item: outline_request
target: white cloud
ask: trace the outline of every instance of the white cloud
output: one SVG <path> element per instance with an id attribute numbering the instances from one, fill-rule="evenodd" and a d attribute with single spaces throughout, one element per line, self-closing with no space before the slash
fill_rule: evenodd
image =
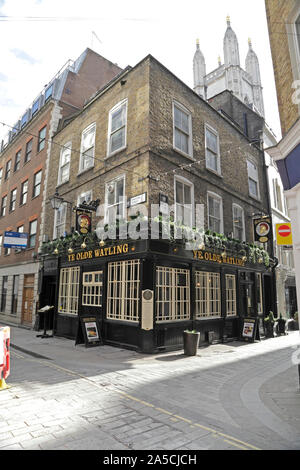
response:
<path id="1" fill-rule="evenodd" d="M 116 0 L 112 2 L 99 2 L 99 0 L 60 0 L 10 0 L 4 3 L 0 0 L 1 14 L 16 17 L 48 17 L 48 21 L 19 20 L 11 21 L 2 21 L 0 32 L 2 74 L 8 77 L 2 92 L 9 99 L 18 104 L 17 108 L 0 103 L 0 120 L 13 124 L 44 87 L 69 58 L 76 59 L 86 47 L 91 47 L 93 39 L 93 48 L 105 57 L 121 66 L 134 65 L 149 53 L 154 56 L 189 86 L 193 87 L 193 66 L 192 62 L 195 49 L 195 41 L 199 36 L 201 49 L 205 56 L 208 72 L 216 68 L 218 55 L 223 56 L 223 39 L 226 28 L 226 15 L 230 15 L 233 28 L 239 40 L 242 66 L 245 59 L 248 47 L 248 37 L 252 37 L 253 47 L 260 61 L 267 121 L 279 136 L 280 130 L 270 48 L 263 0 L 254 0 L 247 2 L 236 0 L 190 0 L 184 3 L 180 0 L 153 0 L 149 2 L 138 0 Z M 33 65 L 16 57 L 10 51 L 15 49 L 24 51 L 35 60 Z M 92 31 L 100 38 L 101 44 L 93 38 Z"/>

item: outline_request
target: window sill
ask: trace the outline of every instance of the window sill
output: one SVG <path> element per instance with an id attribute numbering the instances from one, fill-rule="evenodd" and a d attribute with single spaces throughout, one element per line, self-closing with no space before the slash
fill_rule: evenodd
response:
<path id="1" fill-rule="evenodd" d="M 87 172 L 93 169 L 94 167 L 94 165 L 93 165 L 89 167 L 79 171 L 77 174 L 77 178 L 78 177 Z"/>
<path id="2" fill-rule="evenodd" d="M 55 187 L 59 188 L 68 183 L 69 183 L 70 179 L 69 179 L 65 181 L 60 183 L 57 183 L 57 186 Z"/>
<path id="3" fill-rule="evenodd" d="M 217 171 L 210 168 L 206 166 L 206 170 L 210 172 L 216 176 L 218 176 L 218 177 L 223 179 L 223 175 L 219 172 L 217 172 Z"/>
<path id="4" fill-rule="evenodd" d="M 258 202 L 261 202 L 261 198 L 255 196 L 250 194 L 249 192 L 249 197 L 250 197 L 254 200 Z"/>
<path id="5" fill-rule="evenodd" d="M 188 154 L 173 146 L 173 150 L 180 155 L 183 156 L 188 159 L 193 161 L 194 163 L 195 161 L 195 160 L 193 156 L 193 155 Z"/>
<path id="6" fill-rule="evenodd" d="M 105 158 L 103 159 L 105 160 L 116 155 L 117 154 L 127 149 L 127 145 L 124 146 L 118 149 L 111 153 L 107 154 Z"/>
<path id="7" fill-rule="evenodd" d="M 38 198 L 39 197 L 41 193 L 35 196 L 32 196 L 32 200 Z"/>

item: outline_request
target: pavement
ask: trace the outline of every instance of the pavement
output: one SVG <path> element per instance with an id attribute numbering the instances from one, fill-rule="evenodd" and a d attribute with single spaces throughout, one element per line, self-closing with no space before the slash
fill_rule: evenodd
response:
<path id="1" fill-rule="evenodd" d="M 106 345 L 90 348 L 80 345 L 74 346 L 74 341 L 62 338 L 36 338 L 37 332 L 11 326 L 11 372 L 6 382 L 11 388 L 0 391 L 0 450 L 160 450 L 293 450 L 300 450 L 300 394 L 297 362 L 300 358 L 300 333 L 291 331 L 288 335 L 253 343 L 235 342 L 201 347 L 196 357 L 185 357 L 182 350 L 152 355 L 148 355 Z"/>

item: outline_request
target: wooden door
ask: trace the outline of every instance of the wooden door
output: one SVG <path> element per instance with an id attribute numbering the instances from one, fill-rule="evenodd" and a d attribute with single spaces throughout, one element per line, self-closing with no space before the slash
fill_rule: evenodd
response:
<path id="1" fill-rule="evenodd" d="M 34 291 L 34 275 L 25 275 L 24 278 L 23 294 L 22 309 L 22 323 L 28 324 L 32 324 L 33 305 Z"/>

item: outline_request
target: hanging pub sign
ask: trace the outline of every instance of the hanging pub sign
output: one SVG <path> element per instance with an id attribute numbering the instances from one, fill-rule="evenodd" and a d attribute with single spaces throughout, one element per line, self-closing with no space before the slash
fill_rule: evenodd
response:
<path id="1" fill-rule="evenodd" d="M 266 243 L 271 239 L 272 235 L 272 231 L 271 218 L 267 216 L 259 218 L 253 220 L 254 228 L 254 240 L 258 242 L 265 243 Z"/>
<path id="2" fill-rule="evenodd" d="M 241 336 L 242 340 L 249 342 L 253 342 L 256 340 L 254 339 L 259 339 L 258 324 L 258 318 L 243 318 L 242 321 Z"/>
<path id="3" fill-rule="evenodd" d="M 99 321 L 97 317 L 93 315 L 81 315 L 79 318 L 78 327 L 75 345 L 84 343 L 86 347 L 90 347 L 102 345 L 103 343 L 100 330 Z"/>
<path id="4" fill-rule="evenodd" d="M 91 213 L 83 210 L 77 209 L 76 212 L 76 231 L 83 235 L 87 235 L 86 234 L 91 232 L 91 224 L 92 222 L 91 217 Z"/>

